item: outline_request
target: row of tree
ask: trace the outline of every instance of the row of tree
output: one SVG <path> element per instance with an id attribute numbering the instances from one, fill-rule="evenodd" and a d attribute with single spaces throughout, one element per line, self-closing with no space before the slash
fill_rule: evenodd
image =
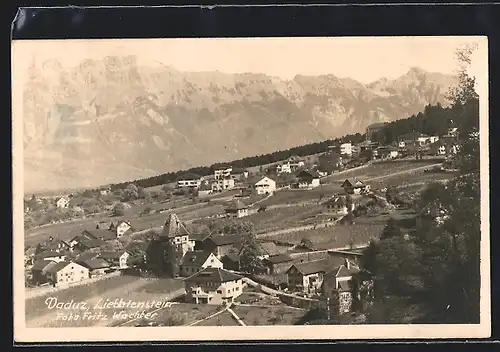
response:
<path id="1" fill-rule="evenodd" d="M 191 168 L 187 170 L 182 170 L 168 173 L 124 183 L 119 183 L 111 185 L 111 189 L 122 189 L 131 183 L 144 188 L 151 187 L 174 182 L 181 179 L 192 177 L 192 175 L 203 176 L 213 175 L 215 169 L 223 167 L 233 167 L 233 170 L 241 170 L 252 167 L 274 163 L 285 160 L 293 156 L 297 156 L 302 157 L 322 153 L 327 151 L 331 145 L 339 145 L 345 142 L 359 143 L 364 140 L 364 135 L 359 133 L 348 135 L 343 137 L 309 144 L 295 147 L 285 150 L 256 156 L 248 157 L 230 162 L 226 163 L 217 163 L 210 166 L 204 166 Z"/>

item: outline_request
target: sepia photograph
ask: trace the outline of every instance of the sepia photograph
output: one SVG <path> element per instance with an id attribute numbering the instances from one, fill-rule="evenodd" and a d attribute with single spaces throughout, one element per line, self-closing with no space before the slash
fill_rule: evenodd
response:
<path id="1" fill-rule="evenodd" d="M 466 338 L 490 336 L 489 179 L 488 132 L 488 38 L 475 36 L 423 37 L 323 37 L 16 40 L 12 41 L 12 86 L 14 286 L 14 336 L 19 342 L 72 341 L 209 340 L 419 338 Z"/>

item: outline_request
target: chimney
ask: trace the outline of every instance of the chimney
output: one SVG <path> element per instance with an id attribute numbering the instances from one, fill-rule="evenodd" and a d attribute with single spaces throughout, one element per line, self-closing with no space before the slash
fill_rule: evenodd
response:
<path id="1" fill-rule="evenodd" d="M 345 261 L 345 265 L 348 270 L 350 269 L 350 263 L 348 259 L 346 257 Z"/>

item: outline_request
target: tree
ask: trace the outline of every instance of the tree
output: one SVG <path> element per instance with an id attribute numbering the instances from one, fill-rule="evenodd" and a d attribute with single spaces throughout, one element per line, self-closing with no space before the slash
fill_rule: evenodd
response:
<path id="1" fill-rule="evenodd" d="M 394 222 L 389 222 L 384 230 L 376 249 L 367 250 L 366 267 L 377 268 L 376 289 L 384 293 L 376 301 L 374 312 L 371 321 L 378 320 L 401 322 L 414 313 L 408 312 L 409 301 L 422 312 L 418 323 L 479 323 L 480 281 L 480 200 L 479 144 L 477 122 L 479 118 L 478 97 L 474 89 L 474 78 L 469 77 L 464 67 L 470 62 L 471 48 L 466 46 L 458 55 L 463 65 L 459 74 L 459 87 L 451 91 L 450 96 L 453 105 L 451 109 L 455 121 L 468 121 L 463 124 L 459 123 L 460 129 L 459 137 L 460 149 L 454 161 L 458 165 L 459 175 L 445 185 L 436 183 L 428 185 L 415 202 L 417 207 L 424 210 L 429 219 L 405 236 Z M 384 317 L 374 318 L 381 311 Z M 392 307 L 387 306 L 389 300 Z"/>
<path id="2" fill-rule="evenodd" d="M 112 214 L 114 216 L 124 216 L 125 212 L 125 205 L 122 203 L 118 203 L 113 207 Z"/>
<path id="3" fill-rule="evenodd" d="M 123 192 L 122 197 L 122 201 L 132 201 L 138 199 L 139 195 L 139 190 L 137 186 L 133 184 L 129 184 Z"/>
<path id="4" fill-rule="evenodd" d="M 302 238 L 299 244 L 302 247 L 307 248 L 313 250 L 314 250 L 314 245 L 311 239 L 306 237 Z"/>
<path id="5" fill-rule="evenodd" d="M 143 199 L 147 197 L 148 194 L 143 187 L 138 187 L 137 194 L 139 199 Z"/>
<path id="6" fill-rule="evenodd" d="M 264 271 L 265 267 L 260 257 L 260 249 L 254 235 L 249 235 L 247 239 L 243 245 L 240 255 L 240 269 L 252 273 L 260 273 Z"/>
<path id="7" fill-rule="evenodd" d="M 362 159 L 366 161 L 372 160 L 373 158 L 373 153 L 371 149 L 365 149 L 361 151 L 359 155 L 360 159 Z"/>

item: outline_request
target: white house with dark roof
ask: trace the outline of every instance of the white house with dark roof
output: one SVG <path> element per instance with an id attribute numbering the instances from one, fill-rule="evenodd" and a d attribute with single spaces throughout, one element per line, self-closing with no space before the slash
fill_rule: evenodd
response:
<path id="1" fill-rule="evenodd" d="M 201 270 L 208 267 L 213 268 L 223 268 L 223 264 L 213 253 L 206 251 L 188 251 L 184 256 L 181 263 L 180 272 L 181 276 L 187 277 L 192 275 Z"/>
<path id="2" fill-rule="evenodd" d="M 347 194 L 359 194 L 363 193 L 371 191 L 370 190 L 370 186 L 357 179 L 346 179 L 342 184 L 341 186 Z"/>
<path id="3" fill-rule="evenodd" d="M 258 179 L 260 180 L 253 180 L 255 181 L 252 185 L 258 195 L 262 195 L 273 194 L 276 190 L 276 181 L 266 176 L 264 177 Z"/>
<path id="4" fill-rule="evenodd" d="M 46 270 L 46 274 L 50 282 L 52 282 L 55 287 L 65 286 L 69 286 L 73 283 L 79 282 L 89 278 L 89 270 L 85 267 L 79 264 L 69 261 L 64 261 L 55 264 Z"/>
<path id="5" fill-rule="evenodd" d="M 68 208 L 69 204 L 69 200 L 70 201 L 68 197 L 63 196 L 63 197 L 58 198 L 56 201 L 56 206 L 59 208 Z"/>
<path id="6" fill-rule="evenodd" d="M 320 186 L 320 179 L 321 177 L 318 172 L 315 171 L 303 170 L 297 174 L 298 186 L 298 188 L 315 188 L 319 186 Z"/>
<path id="7" fill-rule="evenodd" d="M 244 204 L 244 203 L 237 199 L 229 204 L 225 209 L 226 215 L 229 217 L 235 218 L 239 218 L 244 217 L 249 215 L 249 211 L 248 206 Z"/>
<path id="8" fill-rule="evenodd" d="M 242 294 L 244 285 L 242 276 L 236 274 L 221 268 L 212 268 L 208 267 L 185 279 L 186 301 L 191 303 L 202 304 L 220 305 L 233 303 L 235 298 L 236 298 Z"/>
<path id="9" fill-rule="evenodd" d="M 128 260 L 130 256 L 130 255 L 127 251 L 123 250 L 119 251 L 115 251 L 103 252 L 98 256 L 101 258 L 105 260 L 109 263 L 111 268 L 125 269 L 128 268 Z"/>

